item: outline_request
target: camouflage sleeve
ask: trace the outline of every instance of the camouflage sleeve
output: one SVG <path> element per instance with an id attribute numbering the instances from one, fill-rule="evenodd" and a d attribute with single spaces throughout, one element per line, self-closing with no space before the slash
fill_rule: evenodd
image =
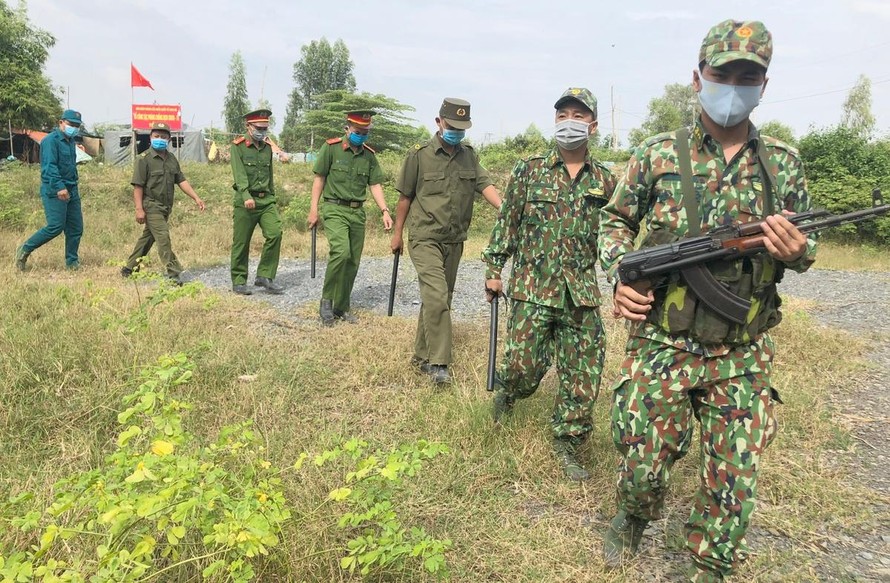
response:
<path id="1" fill-rule="evenodd" d="M 526 200 L 526 177 L 528 165 L 526 161 L 520 161 L 514 168 L 503 197 L 503 201 L 496 220 L 493 227 L 488 246 L 482 251 L 481 258 L 487 265 L 485 279 L 501 279 L 501 273 L 508 258 L 512 256 L 516 250 L 520 225 Z"/>
<path id="2" fill-rule="evenodd" d="M 607 275 L 610 282 L 614 280 L 618 265 L 624 254 L 633 249 L 635 239 L 639 231 L 641 221 L 648 209 L 648 203 L 652 174 L 648 147 L 640 146 L 629 160 L 624 174 L 614 187 L 614 191 L 608 203 L 601 209 L 598 242 L 601 267 Z"/>
<path id="3" fill-rule="evenodd" d="M 807 184 L 802 163 L 794 150 L 788 152 L 787 163 L 781 166 L 783 169 L 777 178 L 777 186 L 779 191 L 783 196 L 783 208 L 798 213 L 812 210 L 812 201 L 807 188 Z M 807 237 L 807 247 L 803 255 L 795 261 L 785 263 L 785 267 L 799 273 L 806 271 L 815 262 L 817 246 L 815 233 Z"/>

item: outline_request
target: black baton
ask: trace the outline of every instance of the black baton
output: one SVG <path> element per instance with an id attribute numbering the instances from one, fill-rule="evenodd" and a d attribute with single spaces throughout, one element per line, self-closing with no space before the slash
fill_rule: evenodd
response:
<path id="1" fill-rule="evenodd" d="M 392 317 L 393 313 L 394 303 L 396 288 L 399 262 L 401 251 L 396 251 L 393 256 L 393 265 L 390 289 L 388 303 L 387 315 Z"/>
<path id="2" fill-rule="evenodd" d="M 316 251 L 317 229 L 317 224 L 312 226 L 311 231 L 311 258 L 310 277 L 315 279 L 316 275 Z"/>
<path id="3" fill-rule="evenodd" d="M 498 308 L 499 294 L 495 294 L 490 303 L 490 320 L 489 343 L 488 365 L 486 391 L 493 391 L 495 383 L 495 376 L 497 341 L 498 325 Z"/>

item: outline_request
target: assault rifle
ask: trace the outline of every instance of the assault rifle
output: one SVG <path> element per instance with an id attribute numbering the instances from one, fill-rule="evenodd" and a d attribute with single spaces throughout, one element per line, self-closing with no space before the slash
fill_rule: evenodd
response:
<path id="1" fill-rule="evenodd" d="M 761 226 L 763 221 L 718 227 L 705 235 L 683 239 L 676 242 L 633 251 L 624 255 L 618 267 L 618 273 L 622 283 L 628 285 L 644 281 L 658 284 L 660 276 L 679 271 L 689 288 L 703 303 L 726 319 L 739 324 L 744 324 L 751 307 L 751 302 L 732 293 L 716 280 L 707 267 L 708 263 L 716 261 L 730 261 L 765 252 L 764 238 Z M 823 210 L 800 213 L 787 217 L 802 233 L 807 234 L 843 225 L 869 220 L 890 212 L 890 204 L 883 204 L 880 189 L 875 189 L 872 194 L 873 208 L 835 215 Z"/>

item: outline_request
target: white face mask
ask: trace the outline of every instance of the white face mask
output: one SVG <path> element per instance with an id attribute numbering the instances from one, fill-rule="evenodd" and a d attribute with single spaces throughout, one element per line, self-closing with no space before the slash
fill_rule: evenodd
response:
<path id="1" fill-rule="evenodd" d="M 724 127 L 732 127 L 745 120 L 759 103 L 762 86 L 744 86 L 730 85 L 709 81 L 700 76 L 701 88 L 699 95 L 699 100 L 703 109 L 714 122 Z"/>
<path id="2" fill-rule="evenodd" d="M 568 119 L 556 123 L 555 128 L 555 140 L 559 146 L 567 150 L 574 150 L 587 145 L 589 137 L 588 128 L 590 123 L 577 120 Z"/>

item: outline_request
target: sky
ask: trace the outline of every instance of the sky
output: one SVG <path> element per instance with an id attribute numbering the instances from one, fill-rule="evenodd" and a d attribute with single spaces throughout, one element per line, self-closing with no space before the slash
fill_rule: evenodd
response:
<path id="1" fill-rule="evenodd" d="M 184 123 L 200 127 L 219 127 L 231 56 L 238 49 L 245 59 L 249 97 L 254 105 L 261 95 L 270 101 L 277 120 L 283 120 L 301 46 L 322 37 L 346 42 L 355 66 L 356 90 L 385 94 L 415 108 L 414 118 L 432 130 L 443 96 L 470 100 L 473 127 L 467 135 L 474 143 L 486 143 L 521 133 L 532 123 L 551 136 L 555 101 L 566 88 L 579 85 L 591 89 L 599 101 L 600 131 L 607 135 L 615 126 L 623 143 L 629 130 L 642 124 L 649 100 L 662 94 L 666 84 L 690 82 L 702 39 L 711 26 L 727 18 L 763 21 L 774 35 L 774 52 L 764 99 L 752 117 L 756 124 L 776 119 L 792 127 L 796 135 L 840 122 L 844 99 L 862 73 L 871 78 L 873 105 L 879 135 L 890 136 L 890 0 L 726 0 L 710 3 L 699 0 L 639 1 L 417 0 L 334 1 L 269 0 L 27 0 L 30 21 L 57 37 L 45 70 L 55 84 L 68 91 L 62 102 L 81 111 L 86 123 L 129 123 L 131 95 L 129 66 L 131 61 L 156 89 L 135 88 L 135 103 L 181 104 Z"/>

